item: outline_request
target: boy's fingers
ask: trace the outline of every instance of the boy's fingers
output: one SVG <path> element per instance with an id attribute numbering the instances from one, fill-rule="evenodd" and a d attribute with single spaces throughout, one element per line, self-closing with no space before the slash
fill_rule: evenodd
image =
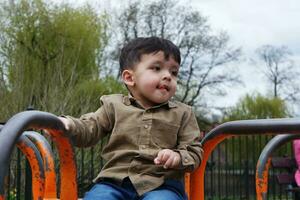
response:
<path id="1" fill-rule="evenodd" d="M 164 167 L 165 169 L 173 167 L 172 166 L 172 165 L 174 157 L 169 157 L 169 159 L 165 162 Z"/>
<path id="2" fill-rule="evenodd" d="M 179 164 L 180 159 L 179 158 L 178 156 L 174 154 L 175 155 L 171 156 L 170 157 L 166 162 L 164 166 L 164 168 L 176 168 Z"/>
<path id="3" fill-rule="evenodd" d="M 179 164 L 179 157 L 175 156 L 172 163 L 171 167 L 173 168 L 178 166 Z"/>
<path id="4" fill-rule="evenodd" d="M 160 161 L 161 161 L 162 156 L 162 152 L 160 152 L 162 151 L 158 152 L 158 154 L 156 158 L 154 159 Z"/>
<path id="5" fill-rule="evenodd" d="M 154 158 L 154 163 L 157 164 L 161 164 L 161 161 L 163 153 L 164 152 L 160 151 L 155 159 Z"/>
<path id="6" fill-rule="evenodd" d="M 42 132 L 48 135 L 50 135 L 49 131 L 46 129 L 42 129 Z"/>
<path id="7" fill-rule="evenodd" d="M 164 164 L 168 159 L 169 157 L 170 156 L 166 153 L 168 152 L 163 152 L 161 160 Z"/>
<path id="8" fill-rule="evenodd" d="M 70 127 L 69 128 L 69 123 L 68 119 L 67 119 L 63 117 L 58 117 L 63 123 L 65 127 L 66 130 L 68 131 Z"/>
<path id="9" fill-rule="evenodd" d="M 157 156 L 154 160 L 155 165 L 156 164 L 160 164 L 160 161 L 158 157 Z"/>
<path id="10" fill-rule="evenodd" d="M 157 156 L 154 160 L 155 164 L 164 164 L 169 156 L 166 155 L 166 149 L 159 151 Z"/>
<path id="11" fill-rule="evenodd" d="M 180 159 L 178 154 L 173 151 L 168 149 L 164 149 L 159 152 L 157 156 L 154 160 L 155 165 L 156 164 L 163 164 L 165 169 L 170 168 L 174 168 L 178 166 Z"/>
<path id="12" fill-rule="evenodd" d="M 159 164 L 164 165 L 162 166 L 166 169 L 171 168 L 175 168 L 179 165 L 180 159 L 179 154 L 168 149 L 164 149 L 164 150 L 159 151 L 157 156 L 154 160 L 154 163 L 158 165 Z"/>

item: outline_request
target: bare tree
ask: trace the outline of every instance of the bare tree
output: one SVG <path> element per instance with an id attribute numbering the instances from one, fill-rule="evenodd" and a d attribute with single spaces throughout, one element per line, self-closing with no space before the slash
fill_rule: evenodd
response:
<path id="1" fill-rule="evenodd" d="M 287 46 L 278 46 L 280 47 L 269 45 L 264 45 L 257 49 L 257 54 L 259 59 L 264 65 L 265 70 L 264 71 L 265 76 L 269 83 L 272 87 L 272 92 L 274 97 L 279 97 L 285 100 L 294 102 L 299 99 L 299 95 L 300 89 L 296 83 L 298 76 L 299 78 L 299 73 L 296 69 L 293 61 L 291 57 L 292 55 Z"/>
<path id="2" fill-rule="evenodd" d="M 232 70 L 233 63 L 237 61 L 241 54 L 240 48 L 234 48 L 229 46 L 229 36 L 224 32 L 215 33 L 211 30 L 206 17 L 202 16 L 199 12 L 194 10 L 190 7 L 174 0 L 159 0 L 146 3 L 139 1 L 132 3 L 122 11 L 119 10 L 115 16 L 111 20 L 111 33 L 112 37 L 108 43 L 108 50 L 103 60 L 106 66 L 110 66 L 110 69 L 118 69 L 116 66 L 119 49 L 129 40 L 137 37 L 156 36 L 168 39 L 172 41 L 179 46 L 182 56 L 181 70 L 179 76 L 179 89 L 176 96 L 178 100 L 192 105 L 199 104 L 207 94 L 219 95 L 225 93 L 225 86 L 241 83 L 236 72 Z M 109 74 L 113 71 L 109 69 Z"/>

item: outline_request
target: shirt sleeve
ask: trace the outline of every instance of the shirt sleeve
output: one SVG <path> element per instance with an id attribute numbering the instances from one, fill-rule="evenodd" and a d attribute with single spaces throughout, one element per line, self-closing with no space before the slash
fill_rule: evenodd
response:
<path id="1" fill-rule="evenodd" d="M 180 168 L 184 168 L 183 169 L 188 172 L 195 170 L 200 164 L 202 159 L 203 150 L 200 141 L 200 136 L 201 136 L 197 121 L 191 107 L 189 107 L 189 111 L 184 113 L 184 114 L 181 127 L 179 130 L 178 139 L 178 145 L 176 150 L 175 151 L 179 153 L 181 157 L 181 164 Z"/>
<path id="2" fill-rule="evenodd" d="M 88 113 L 83 115 L 79 118 L 75 118 L 71 116 L 65 116 L 71 123 L 70 128 L 68 132 L 72 138 L 74 142 L 74 145 L 80 147 L 87 147 L 92 146 L 98 143 L 98 141 L 111 132 L 113 123 L 112 120 L 113 119 L 112 114 L 107 112 L 107 108 L 106 101 L 105 103 L 101 97 L 101 106 L 96 112 Z"/>

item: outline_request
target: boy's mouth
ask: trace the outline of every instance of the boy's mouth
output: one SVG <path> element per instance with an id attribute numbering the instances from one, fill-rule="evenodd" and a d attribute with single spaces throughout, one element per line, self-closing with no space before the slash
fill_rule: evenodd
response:
<path id="1" fill-rule="evenodd" d="M 160 85 L 159 84 L 158 89 L 163 90 L 169 91 L 169 87 L 166 85 Z"/>

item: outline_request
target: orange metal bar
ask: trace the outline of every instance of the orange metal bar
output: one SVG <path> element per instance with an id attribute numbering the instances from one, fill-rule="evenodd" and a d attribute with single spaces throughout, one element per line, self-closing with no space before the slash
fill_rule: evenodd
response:
<path id="1" fill-rule="evenodd" d="M 263 172 L 263 177 L 259 177 L 258 172 L 257 170 L 256 173 L 256 186 L 257 200 L 261 200 L 265 199 L 267 193 L 268 187 L 268 172 L 270 167 L 271 159 L 272 158 L 268 158 L 268 160 L 265 166 L 265 168 Z M 260 163 L 258 161 L 257 167 Z"/>
<path id="2" fill-rule="evenodd" d="M 27 137 L 35 144 L 39 151 L 42 157 L 45 176 L 45 187 L 44 198 L 47 199 L 55 199 L 57 198 L 56 177 L 55 167 L 54 156 L 51 149 L 50 145 L 46 139 L 39 133 L 31 131 L 27 131 L 22 134 Z"/>
<path id="3" fill-rule="evenodd" d="M 185 173 L 185 191 L 187 195 L 188 199 L 189 200 L 190 200 L 191 197 L 189 196 L 191 196 L 190 191 L 191 191 L 191 187 L 190 180 L 191 182 L 190 178 L 191 174 L 189 173 Z"/>
<path id="4" fill-rule="evenodd" d="M 33 199 L 35 200 L 39 200 L 43 198 L 44 194 L 45 182 L 45 178 L 41 172 L 44 169 L 41 169 L 40 163 L 39 163 L 34 150 L 30 147 L 27 146 L 23 140 L 19 140 L 19 141 L 17 144 L 17 146 L 27 158 L 31 167 L 32 177 L 32 187 Z"/>
<path id="5" fill-rule="evenodd" d="M 42 154 L 44 164 L 45 180 L 45 189 L 44 198 L 57 198 L 56 183 L 56 177 L 54 161 L 53 157 L 49 156 L 47 151 L 44 148 L 43 150 L 43 145 L 39 142 L 35 145 L 39 146 L 40 153 Z"/>
<path id="6" fill-rule="evenodd" d="M 40 146 L 40 151 L 42 155 L 44 164 L 45 180 L 45 191 L 44 198 L 57 198 L 56 180 L 56 176 L 55 169 L 54 161 L 53 157 L 47 155 L 48 152 L 41 148 L 44 147 L 39 143 L 36 144 L 39 146 Z"/>
<path id="7" fill-rule="evenodd" d="M 203 144 L 203 149 L 204 151 L 202 161 L 200 165 L 197 170 L 192 173 L 191 178 L 191 183 L 190 200 L 204 200 L 204 177 L 206 165 L 208 160 L 211 153 L 217 145 L 225 139 L 230 137 L 233 135 L 226 134 L 228 135 L 221 134 L 219 135 L 218 135 L 212 139 Z"/>
<path id="8" fill-rule="evenodd" d="M 54 130 L 47 130 L 47 132 L 51 135 L 53 140 L 57 146 L 58 152 L 59 152 L 60 162 L 60 175 L 61 179 L 60 183 L 60 192 L 61 190 L 60 199 L 63 200 L 77 200 L 78 196 L 77 187 L 77 168 L 76 166 L 74 150 L 69 138 L 66 135 L 65 137 L 62 131 Z"/>

